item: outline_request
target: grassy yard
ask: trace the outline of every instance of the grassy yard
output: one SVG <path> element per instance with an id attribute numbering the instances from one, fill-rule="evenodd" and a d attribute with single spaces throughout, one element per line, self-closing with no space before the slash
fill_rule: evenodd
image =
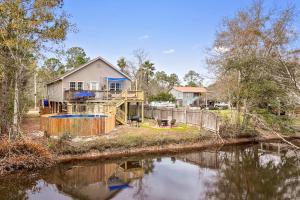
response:
<path id="1" fill-rule="evenodd" d="M 214 137 L 214 134 L 206 131 L 200 130 L 196 127 L 190 126 L 183 124 L 179 124 L 175 127 L 171 128 L 160 128 L 155 126 L 153 121 L 147 121 L 144 123 L 142 123 L 140 127 L 136 127 L 124 126 L 120 127 L 116 130 L 108 134 L 100 136 L 83 139 L 67 139 L 61 138 L 58 140 L 50 140 L 48 145 L 55 153 L 60 154 L 71 154 L 84 153 L 93 150 L 105 151 L 106 150 L 124 150 L 137 147 L 144 147 L 161 145 L 183 143 L 189 143 L 198 142 L 209 138 Z"/>
<path id="2" fill-rule="evenodd" d="M 299 116 L 293 119 L 293 123 L 294 127 L 300 129 L 300 117 Z"/>
<path id="3" fill-rule="evenodd" d="M 227 109 L 225 110 L 209 110 L 209 111 L 214 113 L 216 114 L 224 120 L 232 121 L 232 123 L 236 120 L 237 112 L 238 111 L 234 110 Z M 243 116 L 241 112 L 240 119 L 242 121 Z"/>

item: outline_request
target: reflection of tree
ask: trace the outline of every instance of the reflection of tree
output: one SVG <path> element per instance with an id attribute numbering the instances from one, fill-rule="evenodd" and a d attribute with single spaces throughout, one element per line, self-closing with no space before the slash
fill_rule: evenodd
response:
<path id="1" fill-rule="evenodd" d="M 144 184 L 144 181 L 142 176 L 136 183 L 137 190 L 136 191 L 133 195 L 134 199 L 143 199 L 147 198 L 146 191 L 150 192 L 149 191 L 149 187 L 148 189 Z M 143 161 L 143 167 L 145 174 L 149 174 L 153 172 L 154 166 L 154 160 L 152 159 L 146 159 L 144 160 Z"/>
<path id="2" fill-rule="evenodd" d="M 11 200 L 27 199 L 26 190 L 30 190 L 33 192 L 39 192 L 41 188 L 36 184 L 40 177 L 29 174 L 26 175 L 13 175 L 6 177 L 2 177 L 0 180 L 1 185 L 0 188 L 0 199 Z"/>
<path id="3" fill-rule="evenodd" d="M 281 155 L 281 161 L 279 164 L 275 164 L 271 161 L 263 164 L 259 162 L 259 156 L 257 146 L 252 149 L 248 149 L 240 152 L 239 153 L 235 152 L 235 157 L 234 161 L 224 158 L 224 162 L 218 174 L 218 181 L 214 184 L 213 191 L 207 192 L 207 198 L 228 199 L 295 199 L 300 196 L 300 177 L 299 158 L 295 157 L 286 157 L 286 155 Z"/>

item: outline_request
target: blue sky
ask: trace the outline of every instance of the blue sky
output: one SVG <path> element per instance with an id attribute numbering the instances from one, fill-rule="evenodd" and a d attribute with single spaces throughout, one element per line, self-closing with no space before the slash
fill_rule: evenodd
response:
<path id="1" fill-rule="evenodd" d="M 65 43 L 66 48 L 77 46 L 84 48 L 89 57 L 93 58 L 100 55 L 110 61 L 111 63 L 116 64 L 117 59 L 123 56 L 132 60 L 132 52 L 136 49 L 141 48 L 148 52 L 150 58 L 155 64 L 157 70 L 164 70 L 168 73 L 177 73 L 181 79 L 187 71 L 191 69 L 195 70 L 206 78 L 206 84 L 211 82 L 211 76 L 205 65 L 206 49 L 212 46 L 216 31 L 220 25 L 223 18 L 233 16 L 237 10 L 249 6 L 251 0 L 157 0 L 66 0 L 64 8 L 71 16 L 71 21 L 77 25 L 78 33 L 70 33 Z M 289 2 L 296 3 L 297 9 L 300 9 L 300 1 L 270 0 L 265 0 L 265 6 L 268 7 L 275 4 L 279 7 L 285 5 Z"/>

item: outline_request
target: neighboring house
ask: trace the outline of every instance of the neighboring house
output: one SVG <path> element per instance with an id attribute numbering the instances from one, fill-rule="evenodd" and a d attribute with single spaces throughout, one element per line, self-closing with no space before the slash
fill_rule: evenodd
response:
<path id="1" fill-rule="evenodd" d="M 66 112 L 70 113 L 79 112 L 87 112 L 87 105 L 91 105 L 99 108 L 98 110 L 89 110 L 89 112 L 97 113 L 98 112 L 106 112 L 102 109 L 105 105 L 107 107 L 115 104 L 115 108 L 119 107 L 126 112 L 126 119 L 127 117 L 127 106 L 131 99 L 135 103 L 143 103 L 143 91 L 133 91 L 129 92 L 131 88 L 131 78 L 107 61 L 101 57 L 98 57 L 66 73 L 47 84 L 47 97 L 50 107 L 51 113 Z"/>
<path id="2" fill-rule="evenodd" d="M 205 104 L 206 102 L 206 96 L 207 90 L 203 87 L 188 87 L 176 86 L 178 87 L 173 87 L 171 91 L 170 92 L 176 99 L 176 101 L 177 105 L 184 106 L 200 106 Z"/>

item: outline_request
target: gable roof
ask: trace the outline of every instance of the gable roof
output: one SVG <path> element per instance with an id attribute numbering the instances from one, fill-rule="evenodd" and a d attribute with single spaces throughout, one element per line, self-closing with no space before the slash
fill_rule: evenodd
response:
<path id="1" fill-rule="evenodd" d="M 194 93 L 205 93 L 208 91 L 203 87 L 188 87 L 180 86 L 176 86 L 172 88 L 178 91 L 183 92 L 189 93 L 187 92 Z"/>
<path id="2" fill-rule="evenodd" d="M 126 74 L 121 71 L 116 67 L 109 62 L 103 58 L 99 56 L 95 58 L 80 66 L 69 71 L 57 78 L 47 83 L 47 85 L 48 85 L 63 79 L 64 78 L 82 69 L 99 60 L 103 62 L 116 71 L 130 80 L 132 79 Z"/>

